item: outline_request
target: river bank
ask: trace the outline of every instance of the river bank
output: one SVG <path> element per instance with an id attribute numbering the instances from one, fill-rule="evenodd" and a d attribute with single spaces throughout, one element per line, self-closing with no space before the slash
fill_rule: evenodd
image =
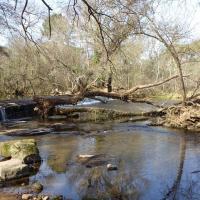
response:
<path id="1" fill-rule="evenodd" d="M 180 128 L 194 131 L 199 132 L 199 121 L 200 115 L 198 99 L 197 98 L 195 103 L 189 102 L 184 106 L 178 104 L 179 100 L 162 100 L 152 99 L 152 104 L 145 103 L 130 102 L 126 102 L 119 100 L 115 100 L 107 98 L 101 98 L 99 97 L 94 100 L 86 98 L 80 102 L 76 105 L 65 105 L 57 106 L 51 114 L 52 115 L 60 115 L 58 116 L 50 116 L 50 118 L 64 119 L 68 118 L 84 120 L 103 120 L 135 116 L 144 116 L 157 117 L 158 114 L 158 118 L 154 119 L 152 124 L 175 128 Z M 19 118 L 36 117 L 38 112 L 33 108 L 37 107 L 37 103 L 30 99 L 8 100 L 0 101 L 0 120 L 3 121 L 15 119 Z M 41 98 L 53 99 L 61 98 L 64 102 L 66 96 L 49 96 Z"/>
<path id="2" fill-rule="evenodd" d="M 165 192 L 173 183 L 179 170 L 180 155 L 185 152 L 184 167 L 180 189 L 177 193 L 181 192 L 183 188 L 187 188 L 191 181 L 198 180 L 200 174 L 192 174 L 192 172 L 199 170 L 198 162 L 199 138 L 197 135 L 187 134 L 182 131 L 157 127 L 149 127 L 147 121 L 139 122 L 124 122 L 119 120 L 113 121 L 103 122 L 92 122 L 76 123 L 73 127 L 74 131 L 86 134 L 74 134 L 69 130 L 54 132 L 44 135 L 30 136 L 36 140 L 42 161 L 40 168 L 37 174 L 29 177 L 29 180 L 23 185 L 14 185 L 0 189 L 1 192 L 19 193 L 21 194 L 30 192 L 29 188 L 35 181 L 39 181 L 44 187 L 41 195 L 50 195 L 48 196 L 63 195 L 66 199 L 81 200 L 86 196 L 91 198 L 95 195 L 100 199 L 119 194 L 126 195 L 130 195 L 128 199 L 131 199 L 133 195 L 137 198 L 142 199 L 148 199 L 151 197 L 154 199 L 161 199 Z M 96 166 L 89 167 L 88 164 L 78 162 L 77 157 L 79 154 L 86 155 L 104 155 L 106 159 L 105 162 L 101 162 Z M 40 127 L 49 124 L 55 123 L 55 121 L 46 122 L 43 124 L 39 121 L 31 121 L 25 125 L 28 126 L 36 124 Z M 5 140 L 22 139 L 27 137 L 20 137 L 0 135 L 0 140 Z M 109 163 L 116 165 L 118 169 L 115 171 L 107 171 L 106 165 Z M 72 127 L 69 122 L 65 122 L 65 127 Z M 187 176 L 190 176 L 191 180 L 187 180 Z M 200 188 L 196 185 L 196 189 Z M 185 147 L 182 145 L 186 143 Z"/>
<path id="3" fill-rule="evenodd" d="M 199 133 L 200 131 L 200 101 L 198 100 L 194 101 L 196 102 L 189 102 L 184 105 L 179 104 L 179 105 L 170 106 L 167 108 L 162 110 L 162 116 L 159 116 L 153 120 L 152 125 L 156 125 L 174 128 L 182 129 L 187 130 L 191 132 L 194 132 Z"/>

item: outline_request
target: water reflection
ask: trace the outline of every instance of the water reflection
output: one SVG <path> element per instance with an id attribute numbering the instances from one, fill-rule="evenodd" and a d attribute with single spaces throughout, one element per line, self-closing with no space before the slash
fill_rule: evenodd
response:
<path id="1" fill-rule="evenodd" d="M 78 136 L 62 134 L 57 135 L 53 134 L 36 137 L 43 161 L 39 171 L 36 175 L 30 178 L 30 183 L 38 179 L 44 186 L 44 194 L 61 194 L 68 198 L 76 200 L 91 198 L 102 199 L 164 199 L 187 199 L 189 193 L 185 193 L 195 181 L 193 189 L 196 196 L 200 186 L 198 182 L 200 173 L 190 173 L 196 170 L 200 170 L 200 149 L 199 144 L 200 140 L 199 136 L 185 134 L 178 131 L 156 127 L 149 127 L 143 122 L 132 123 L 126 122 L 127 123 L 112 122 L 105 125 L 102 123 L 85 123 L 77 125 L 77 130 L 83 130 L 87 132 L 95 131 L 99 134 L 87 136 Z M 118 171 L 107 171 L 106 164 L 91 168 L 88 168 L 77 160 L 78 154 L 101 154 L 106 156 L 107 162 L 117 165 Z M 108 132 L 103 130 L 109 130 Z"/>
<path id="2" fill-rule="evenodd" d="M 149 199 L 150 196 L 155 199 L 161 199 L 167 187 L 173 184 L 180 158 L 179 154 L 173 152 L 178 152 L 181 145 L 180 141 L 181 135 L 169 132 L 168 130 L 156 128 L 148 127 L 141 123 L 133 124 L 126 123 L 124 124 L 114 124 L 112 128 L 112 133 L 92 137 L 72 136 L 61 135 L 57 136 L 52 135 L 47 137 L 43 137 L 39 140 L 39 144 L 42 157 L 47 157 L 42 166 L 38 175 L 45 171 L 49 171 L 49 175 L 40 179 L 46 186 L 44 192 L 63 193 L 67 198 L 80 199 L 84 196 L 96 197 L 101 198 L 110 196 L 116 199 L 115 195 L 123 195 L 125 199 L 131 199 L 131 196 L 141 199 Z M 119 170 L 115 172 L 108 172 L 105 166 L 96 167 L 91 169 L 85 167 L 76 162 L 76 156 L 80 154 L 106 154 L 109 158 L 110 162 L 117 165 Z M 90 126 L 94 129 L 94 123 Z M 89 123 L 86 128 L 89 129 Z M 73 163 L 68 166 L 67 163 Z"/>

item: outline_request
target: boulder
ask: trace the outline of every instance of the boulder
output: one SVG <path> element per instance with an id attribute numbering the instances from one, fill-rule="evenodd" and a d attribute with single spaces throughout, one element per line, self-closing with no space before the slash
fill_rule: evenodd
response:
<path id="1" fill-rule="evenodd" d="M 22 161 L 18 159 L 12 159 L 2 162 L 0 162 L 0 180 L 3 181 L 15 179 L 25 177 L 30 175 L 30 171 L 28 165 L 22 163 Z"/>
<path id="2" fill-rule="evenodd" d="M 31 139 L 26 139 L 22 140 L 17 140 L 4 142 L 0 142 L 0 155 L 3 156 L 8 157 L 11 159 L 0 162 L 0 182 L 16 179 L 29 176 L 33 174 L 36 169 L 34 168 L 32 164 L 38 163 L 41 159 L 39 155 L 39 151 L 36 145 L 36 144 L 35 140 Z"/>
<path id="3" fill-rule="evenodd" d="M 34 162 L 39 162 L 41 159 L 39 155 L 39 151 L 36 145 L 36 143 L 34 139 L 25 139 L 21 140 L 11 141 L 4 142 L 0 142 L 0 155 L 5 157 L 9 157 L 21 160 L 26 164 L 31 164 Z"/>

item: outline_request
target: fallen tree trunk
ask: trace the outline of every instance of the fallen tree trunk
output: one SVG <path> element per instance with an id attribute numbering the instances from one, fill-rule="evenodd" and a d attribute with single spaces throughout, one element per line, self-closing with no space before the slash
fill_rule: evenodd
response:
<path id="1" fill-rule="evenodd" d="M 51 97 L 37 97 L 37 96 L 32 99 L 37 103 L 37 105 L 34 110 L 42 117 L 40 118 L 47 118 L 49 114 L 49 113 L 56 105 L 69 104 L 75 105 L 79 101 L 83 99 L 84 98 L 83 96 L 75 95 L 74 96 L 70 95 L 63 95 L 65 96 Z"/>
<path id="2" fill-rule="evenodd" d="M 174 76 L 173 76 L 169 78 L 162 81 L 151 84 L 148 84 L 136 86 L 122 93 L 112 92 L 107 92 L 99 90 L 90 91 L 86 91 L 84 95 L 86 96 L 84 97 L 101 96 L 117 99 L 120 99 L 125 101 L 132 100 L 129 98 L 129 94 L 130 95 L 137 91 L 138 90 L 146 89 L 154 87 L 159 86 L 170 81 L 179 77 L 180 76 L 176 75 Z"/>
<path id="3" fill-rule="evenodd" d="M 49 113 L 56 105 L 67 104 L 73 104 L 73 105 L 87 97 L 88 98 L 93 98 L 97 96 L 107 97 L 110 98 L 115 99 L 119 99 L 125 101 L 139 102 L 146 103 L 154 105 L 152 102 L 142 99 L 142 100 L 133 99 L 131 96 L 133 93 L 139 90 L 146 89 L 158 86 L 170 81 L 176 78 L 178 78 L 178 75 L 176 75 L 162 81 L 151 84 L 141 85 L 134 87 L 131 89 L 127 91 L 121 93 L 117 92 L 106 92 L 102 90 L 94 90 L 90 88 L 85 88 L 77 93 L 73 95 L 68 95 L 56 97 L 34 97 L 33 101 L 34 100 L 37 104 L 37 108 L 35 110 L 40 114 L 42 118 L 47 118 Z"/>

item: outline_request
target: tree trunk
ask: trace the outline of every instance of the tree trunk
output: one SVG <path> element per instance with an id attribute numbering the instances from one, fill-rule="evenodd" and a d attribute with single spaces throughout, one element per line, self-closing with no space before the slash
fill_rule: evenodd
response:
<path id="1" fill-rule="evenodd" d="M 179 60 L 176 61 L 179 72 L 180 78 L 179 76 L 180 80 L 180 81 L 182 89 L 182 96 L 183 100 L 182 98 L 183 102 L 183 105 L 185 105 L 186 99 L 187 98 L 185 84 L 183 76 L 182 68 Z"/>
<path id="2" fill-rule="evenodd" d="M 176 75 L 162 81 L 151 84 L 141 85 L 136 86 L 132 88 L 131 89 L 121 93 L 119 92 L 107 92 L 100 90 L 93 90 L 86 87 L 83 91 L 79 91 L 79 92 L 73 95 L 69 95 L 54 97 L 34 97 L 33 101 L 34 100 L 37 104 L 37 108 L 36 109 L 41 116 L 43 118 L 47 118 L 49 113 L 53 107 L 54 108 L 56 105 L 67 104 L 77 104 L 77 102 L 82 100 L 87 97 L 92 98 L 98 96 L 106 97 L 115 99 L 119 99 L 125 101 L 140 102 L 147 103 L 152 105 L 154 104 L 150 102 L 145 100 L 140 100 L 138 101 L 132 98 L 130 95 L 139 90 L 150 88 L 161 85 L 174 79 L 178 77 L 178 75 Z"/>
<path id="3" fill-rule="evenodd" d="M 108 92 L 112 92 L 112 73 L 110 73 L 108 78 L 107 87 Z"/>

